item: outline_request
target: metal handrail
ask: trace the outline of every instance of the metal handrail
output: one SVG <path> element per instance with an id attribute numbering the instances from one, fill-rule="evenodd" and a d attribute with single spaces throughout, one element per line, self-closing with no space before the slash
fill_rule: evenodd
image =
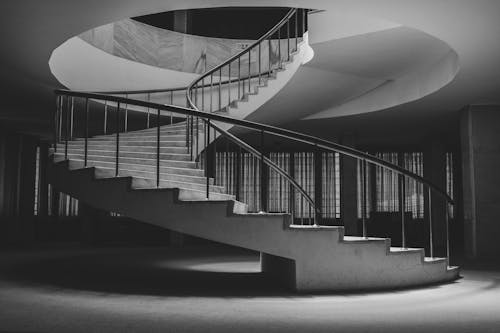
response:
<path id="1" fill-rule="evenodd" d="M 54 91 L 58 95 L 65 95 L 75 97 L 106 100 L 114 102 L 126 103 L 147 108 L 170 111 L 188 116 L 192 116 L 213 121 L 218 121 L 258 131 L 262 131 L 269 134 L 286 138 L 298 142 L 307 144 L 333 152 L 337 152 L 341 154 L 349 156 L 361 161 L 366 161 L 397 173 L 412 179 L 429 187 L 435 192 L 445 198 L 448 203 L 454 205 L 454 200 L 447 193 L 431 182 L 421 176 L 396 165 L 361 151 L 317 137 L 273 126 L 240 119 L 236 119 L 218 114 L 204 112 L 194 109 L 177 106 L 160 104 L 138 100 L 117 96 L 111 96 L 103 94 L 73 91 L 59 89 Z M 219 131 L 224 134 L 230 135 L 228 132 L 210 123 Z M 246 143 L 232 135 L 231 136 L 243 144 L 246 149 Z"/>
<path id="2" fill-rule="evenodd" d="M 159 89 L 141 90 L 133 90 L 111 91 L 89 91 L 93 93 L 115 95 L 127 95 L 148 94 L 163 93 L 172 92 L 183 91 L 187 90 L 189 86 L 185 86 L 183 87 L 179 87 Z M 255 74 L 253 75 L 240 77 L 243 79 L 254 78 L 258 78 L 259 74 Z M 221 84 L 226 84 L 231 82 L 231 80 L 227 80 L 221 81 Z M 208 83 L 200 86 L 198 87 L 205 88 L 211 86 Z M 265 71 L 260 74 L 264 75 L 269 74 L 269 71 Z"/>
<path id="3" fill-rule="evenodd" d="M 245 49 L 234 55 L 229 58 L 225 61 L 213 68 L 207 71 L 191 83 L 188 87 L 187 97 L 190 105 L 194 106 L 191 100 L 190 92 L 195 85 L 199 82 L 203 80 L 210 75 L 214 73 L 245 54 L 251 52 L 251 50 L 259 45 L 263 41 L 275 33 L 279 29 L 295 14 L 297 10 L 296 8 L 292 8 L 278 23 L 251 45 Z"/>

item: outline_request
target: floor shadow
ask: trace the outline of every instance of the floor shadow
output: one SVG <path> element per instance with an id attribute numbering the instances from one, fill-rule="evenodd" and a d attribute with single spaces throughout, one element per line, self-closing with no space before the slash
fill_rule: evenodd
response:
<path id="1" fill-rule="evenodd" d="M 247 271 L 238 268 L 238 264 L 245 266 L 254 266 L 258 264 L 258 254 L 241 251 L 222 252 L 203 249 L 161 249 L 90 250 L 76 253 L 57 254 L 50 256 L 23 259 L 3 267 L 0 273 L 3 277 L 16 282 L 41 286 L 81 290 L 105 293 L 165 296 L 193 296 L 242 297 L 281 296 L 294 295 L 291 291 L 285 289 L 254 269 Z M 210 267 L 224 266 L 226 271 L 210 271 Z M 236 271 L 230 271 L 233 266 Z"/>

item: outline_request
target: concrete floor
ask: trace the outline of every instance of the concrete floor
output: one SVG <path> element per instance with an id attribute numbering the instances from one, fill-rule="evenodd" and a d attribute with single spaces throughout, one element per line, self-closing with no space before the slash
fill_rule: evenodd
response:
<path id="1" fill-rule="evenodd" d="M 76 246 L 60 246 L 49 248 L 0 252 L 0 332 L 327 332 L 500 332 L 500 264 L 468 266 L 462 271 L 463 279 L 449 284 L 417 289 L 370 293 L 297 295 L 280 288 L 260 275 L 257 253 L 222 247 L 172 249 L 168 248 L 84 248 Z"/>

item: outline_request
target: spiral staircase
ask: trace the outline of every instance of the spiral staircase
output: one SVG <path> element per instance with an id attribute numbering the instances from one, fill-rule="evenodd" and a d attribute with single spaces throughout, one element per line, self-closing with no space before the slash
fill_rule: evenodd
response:
<path id="1" fill-rule="evenodd" d="M 320 205 L 295 180 L 293 175 L 266 157 L 263 150 L 251 146 L 233 132 L 236 127 L 258 132 L 263 142 L 266 134 L 276 136 L 329 152 L 335 152 L 358 159 L 364 168 L 369 163 L 388 169 L 400 175 L 423 183 L 431 194 L 442 196 L 449 207 L 453 202 L 445 193 L 422 178 L 397 166 L 356 150 L 314 137 L 244 120 L 281 89 L 290 79 L 307 56 L 307 10 L 291 9 L 284 18 L 251 46 L 204 73 L 190 85 L 181 91 L 187 98 L 186 106 L 150 102 L 152 95 L 160 91 L 125 92 L 125 98 L 116 93 L 94 93 L 59 90 L 55 115 L 53 163 L 50 169 L 52 184 L 58 189 L 94 207 L 119 213 L 144 222 L 187 234 L 261 252 L 262 270 L 298 291 L 343 290 L 359 290 L 408 287 L 450 281 L 458 277 L 458 267 L 450 266 L 448 257 L 435 257 L 432 250 L 427 257 L 423 248 L 397 247 L 392 247 L 390 239 L 368 237 L 365 227 L 362 236 L 345 236 L 343 226 L 322 226 Z M 268 213 L 264 201 L 259 212 L 251 211 L 239 195 L 240 191 L 230 192 L 216 179 L 213 167 L 214 147 L 221 138 L 250 155 L 260 167 L 275 171 L 289 185 L 292 198 L 286 212 Z M 126 125 L 129 112 L 148 116 L 144 128 L 132 130 Z M 89 120 L 89 114 L 103 110 L 104 130 L 96 130 Z M 304 209 L 295 205 L 296 197 L 312 212 L 298 222 L 297 216 L 304 215 Z M 128 98 L 139 93 L 148 95 L 147 100 Z M 239 170 L 235 176 L 236 184 L 241 179 Z"/>

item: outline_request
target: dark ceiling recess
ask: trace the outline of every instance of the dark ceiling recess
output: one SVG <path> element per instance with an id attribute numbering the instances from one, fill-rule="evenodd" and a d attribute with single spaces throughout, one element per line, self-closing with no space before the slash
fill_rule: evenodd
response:
<path id="1" fill-rule="evenodd" d="M 195 9 L 186 10 L 187 26 L 187 33 L 200 36 L 237 39 L 257 39 L 266 32 L 286 15 L 288 8 L 265 7 L 223 7 L 219 8 Z M 165 12 L 132 18 L 135 20 L 156 27 L 175 31 L 174 27 L 175 11 Z"/>

